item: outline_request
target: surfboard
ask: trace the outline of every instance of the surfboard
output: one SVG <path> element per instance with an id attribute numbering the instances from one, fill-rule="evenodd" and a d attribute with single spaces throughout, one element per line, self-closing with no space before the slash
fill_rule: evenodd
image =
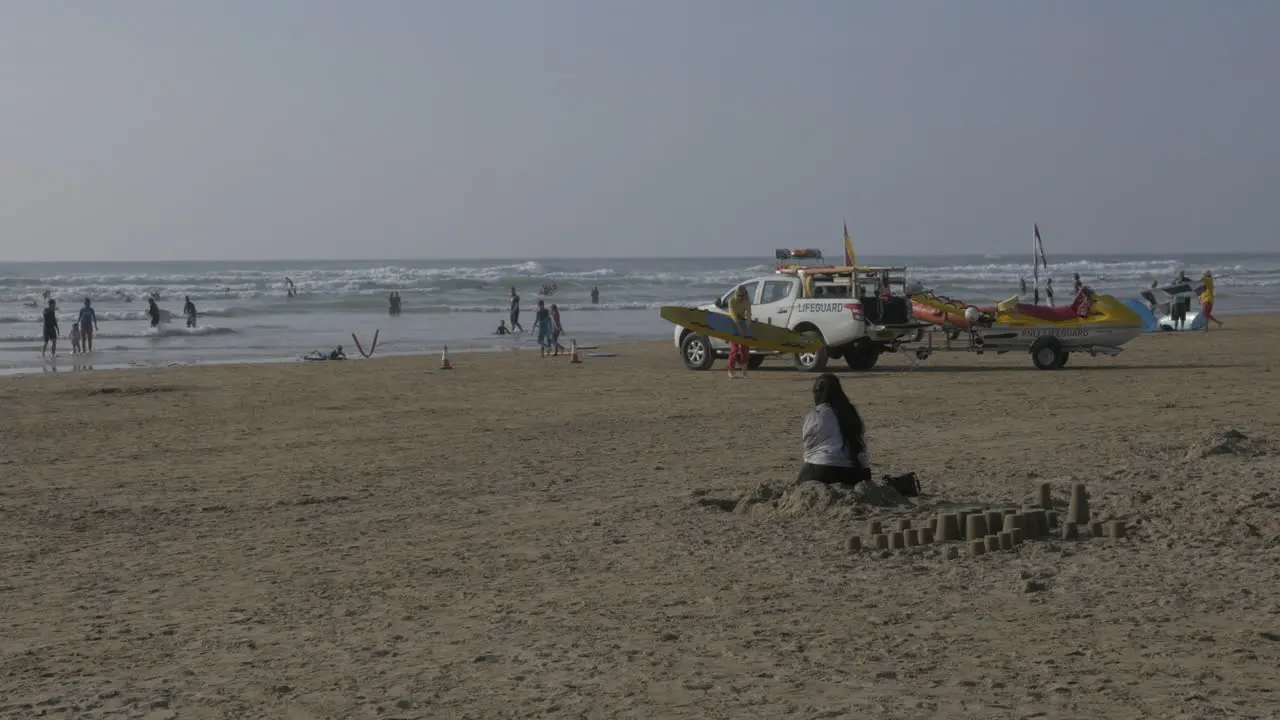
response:
<path id="1" fill-rule="evenodd" d="M 813 352 L 821 347 L 821 340 L 808 338 L 802 334 L 780 327 L 757 321 L 752 323 L 746 335 L 741 334 L 732 319 L 725 314 L 678 306 L 662 306 L 659 313 L 662 318 L 672 323 L 724 341 L 761 349 L 787 353 Z"/>

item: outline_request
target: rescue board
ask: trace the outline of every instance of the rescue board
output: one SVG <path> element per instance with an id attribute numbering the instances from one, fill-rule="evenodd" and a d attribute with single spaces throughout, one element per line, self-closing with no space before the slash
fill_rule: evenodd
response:
<path id="1" fill-rule="evenodd" d="M 788 329 L 756 321 L 751 323 L 749 331 L 745 335 L 740 333 L 734 321 L 726 314 L 679 306 L 662 306 L 659 313 L 662 318 L 675 324 L 714 338 L 755 348 L 785 353 L 814 352 L 822 346 L 821 338 L 810 338 Z"/>

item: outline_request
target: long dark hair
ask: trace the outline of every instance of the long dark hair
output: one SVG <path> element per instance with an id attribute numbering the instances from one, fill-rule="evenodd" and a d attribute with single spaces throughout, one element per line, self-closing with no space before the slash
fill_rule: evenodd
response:
<path id="1" fill-rule="evenodd" d="M 843 390 L 839 378 L 830 372 L 817 377 L 813 387 L 814 405 L 828 404 L 835 413 L 846 448 L 853 456 L 865 450 L 864 436 L 865 427 L 859 413 L 850 401 Z"/>

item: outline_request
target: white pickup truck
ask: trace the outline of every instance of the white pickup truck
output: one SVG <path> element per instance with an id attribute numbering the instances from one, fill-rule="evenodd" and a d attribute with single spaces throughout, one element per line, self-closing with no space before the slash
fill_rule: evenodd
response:
<path id="1" fill-rule="evenodd" d="M 830 359 L 844 358 L 850 369 L 865 370 L 873 367 L 883 352 L 894 351 L 917 331 L 919 325 L 912 320 L 910 300 L 906 293 L 905 268 L 853 268 L 822 266 L 790 266 L 777 269 L 776 275 L 756 278 L 740 283 L 712 303 L 698 309 L 723 312 L 730 297 L 742 286 L 752 299 L 753 322 L 781 326 L 823 340 L 823 345 L 817 352 L 793 354 L 794 368 L 807 372 L 822 372 Z M 676 325 L 673 339 L 687 367 L 692 370 L 710 370 L 717 357 L 728 357 L 728 343 Z M 756 368 L 775 352 L 750 349 L 749 367 Z"/>

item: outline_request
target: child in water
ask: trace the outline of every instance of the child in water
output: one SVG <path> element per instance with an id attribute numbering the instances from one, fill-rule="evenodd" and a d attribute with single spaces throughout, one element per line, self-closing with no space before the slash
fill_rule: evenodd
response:
<path id="1" fill-rule="evenodd" d="M 495 334 L 500 335 L 505 335 L 510 334 L 510 332 L 506 325 L 504 320 L 500 320 L 500 323 L 498 327 L 495 331 Z"/>
<path id="2" fill-rule="evenodd" d="M 80 327 L 78 323 L 73 323 L 69 335 L 69 339 L 72 346 L 72 355 L 81 353 L 81 340 Z"/>

